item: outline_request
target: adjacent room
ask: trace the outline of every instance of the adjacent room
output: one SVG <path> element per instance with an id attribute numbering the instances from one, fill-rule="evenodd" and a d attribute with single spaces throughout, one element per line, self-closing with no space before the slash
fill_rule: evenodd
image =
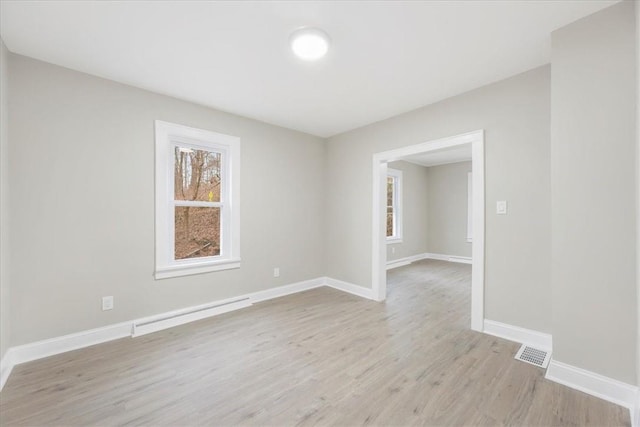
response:
<path id="1" fill-rule="evenodd" d="M 393 425 L 640 426 L 640 4 L 635 0 L 551 1 L 34 1 L 0 0 L 0 426 Z"/>
<path id="2" fill-rule="evenodd" d="M 400 160 L 387 163 L 387 212 L 386 221 L 387 269 L 398 267 L 417 260 L 421 257 L 439 259 L 455 262 L 472 263 L 472 243 L 473 221 L 471 145 L 467 145 L 459 148 L 422 153 L 405 157 Z"/>

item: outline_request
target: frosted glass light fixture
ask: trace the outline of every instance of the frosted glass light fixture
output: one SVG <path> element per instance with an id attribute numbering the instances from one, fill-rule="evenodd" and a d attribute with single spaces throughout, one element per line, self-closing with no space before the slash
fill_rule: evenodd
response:
<path id="1" fill-rule="evenodd" d="M 290 44 L 293 51 L 298 57 L 304 60 L 311 61 L 317 60 L 321 58 L 327 53 L 330 43 L 327 33 L 320 29 L 316 28 L 305 27 L 297 30 L 292 33 L 290 37 Z"/>

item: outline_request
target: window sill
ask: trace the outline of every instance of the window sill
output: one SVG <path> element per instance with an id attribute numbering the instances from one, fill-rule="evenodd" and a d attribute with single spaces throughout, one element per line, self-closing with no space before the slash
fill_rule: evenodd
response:
<path id="1" fill-rule="evenodd" d="M 389 244 L 396 244 L 401 243 L 403 242 L 402 238 L 387 238 L 386 243 Z"/>
<path id="2" fill-rule="evenodd" d="M 222 260 L 210 262 L 178 265 L 167 267 L 157 267 L 154 274 L 156 280 L 191 275 L 200 274 L 231 269 L 235 269 L 240 267 L 240 259 L 232 259 L 228 260 Z"/>

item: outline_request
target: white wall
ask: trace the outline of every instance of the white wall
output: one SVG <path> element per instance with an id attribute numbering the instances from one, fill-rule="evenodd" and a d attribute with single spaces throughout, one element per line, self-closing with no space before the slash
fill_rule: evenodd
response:
<path id="1" fill-rule="evenodd" d="M 9 258 L 8 209 L 8 146 L 8 52 L 4 44 L 0 38 L 0 359 L 4 356 L 10 345 L 10 317 L 9 284 L 9 267 L 8 262 Z"/>
<path id="2" fill-rule="evenodd" d="M 404 161 L 398 161 L 387 164 L 389 168 L 403 171 L 403 205 L 402 209 L 403 215 L 403 239 L 402 243 L 387 244 L 387 261 L 395 260 L 425 253 L 427 252 L 428 230 L 428 193 L 427 168 Z M 395 247 L 395 254 L 391 251 Z"/>
<path id="3" fill-rule="evenodd" d="M 438 254 L 466 257 L 472 257 L 471 243 L 467 241 L 468 201 L 468 174 L 472 169 L 472 162 L 461 162 L 430 167 L 428 169 L 428 197 L 429 201 L 428 226 L 429 231 L 428 244 L 428 252 Z"/>
<path id="4" fill-rule="evenodd" d="M 162 96 L 20 56 L 10 55 L 11 179 L 12 296 L 11 301 L 12 346 L 281 285 L 325 275 L 323 239 L 325 144 L 322 139 Z M 241 269 L 157 281 L 153 280 L 154 260 L 154 119 L 167 121 L 237 136 L 242 139 L 241 214 Z M 102 312 L 99 299 L 107 294 L 115 297 L 115 310 Z M 280 267 L 280 278 L 272 278 L 273 267 Z"/>
<path id="5" fill-rule="evenodd" d="M 327 193 L 327 272 L 329 276 L 365 287 L 371 288 L 372 216 L 372 157 L 374 153 L 480 129 L 486 130 L 486 237 L 485 316 L 493 320 L 545 332 L 551 332 L 551 306 L 549 282 L 550 224 L 549 122 L 550 116 L 550 68 L 545 66 L 411 112 L 333 137 L 328 139 L 327 185 L 332 190 Z M 509 215 L 499 217 L 495 213 L 496 200 L 509 200 Z"/>
<path id="6" fill-rule="evenodd" d="M 552 122 L 551 131 L 552 257 L 553 323 L 554 359 L 631 384 L 636 382 L 636 328 L 637 324 L 635 214 L 635 37 L 633 2 L 621 2 L 552 33 Z"/>

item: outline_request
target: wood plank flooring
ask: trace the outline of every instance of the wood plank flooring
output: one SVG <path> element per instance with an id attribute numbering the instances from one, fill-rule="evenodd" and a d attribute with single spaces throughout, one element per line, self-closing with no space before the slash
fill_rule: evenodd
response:
<path id="1" fill-rule="evenodd" d="M 325 287 L 257 304 L 253 307 L 133 339 L 123 339 L 16 366 L 0 397 L 0 422 L 3 426 L 24 425 L 173 425 L 267 425 L 276 426 L 445 425 L 610 426 L 630 424 L 628 410 L 546 380 L 542 369 L 512 359 L 519 345 L 468 330 L 470 306 L 470 265 L 427 260 L 389 271 L 388 300 L 380 304 Z"/>

